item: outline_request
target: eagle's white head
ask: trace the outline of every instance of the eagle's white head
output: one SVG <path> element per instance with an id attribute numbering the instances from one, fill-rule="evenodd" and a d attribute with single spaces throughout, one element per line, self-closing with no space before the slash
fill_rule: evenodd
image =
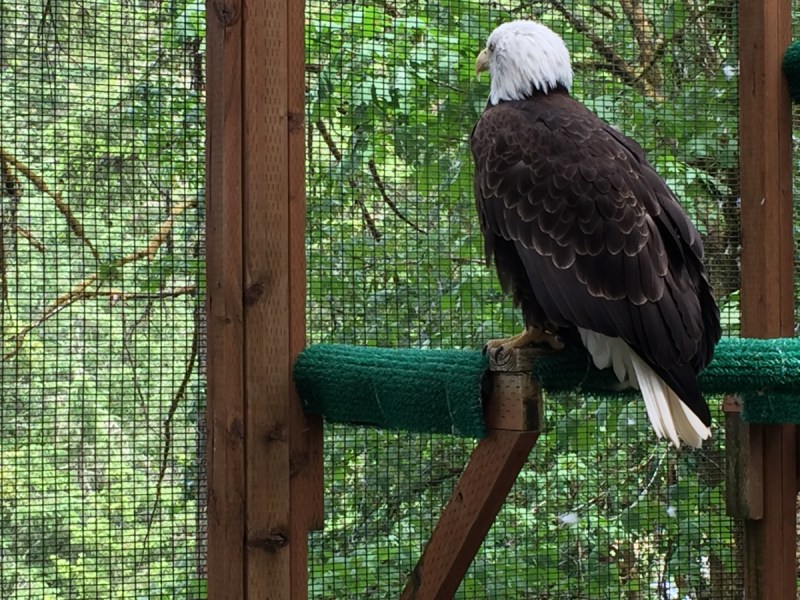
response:
<path id="1" fill-rule="evenodd" d="M 568 50 L 561 37 L 546 26 L 531 21 L 519 20 L 500 25 L 489 36 L 486 47 L 477 57 L 475 67 L 476 75 L 488 69 L 491 78 L 490 99 L 491 104 L 496 104 L 501 101 L 521 100 L 536 90 L 546 93 L 560 84 L 567 89 L 571 87 L 573 76 Z"/>

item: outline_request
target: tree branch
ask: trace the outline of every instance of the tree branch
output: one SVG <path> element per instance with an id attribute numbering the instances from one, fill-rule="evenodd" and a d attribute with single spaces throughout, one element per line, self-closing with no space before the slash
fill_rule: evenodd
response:
<path id="1" fill-rule="evenodd" d="M 175 297 L 194 294 L 198 291 L 195 286 L 186 286 L 154 292 L 124 293 L 120 290 L 113 289 L 103 290 L 85 290 L 97 278 L 95 274 L 85 280 L 80 284 L 68 292 L 60 296 L 45 309 L 37 320 L 25 326 L 15 335 L 10 337 L 8 341 L 15 340 L 15 348 L 1 357 L 3 361 L 11 359 L 20 351 L 25 338 L 34 329 L 40 326 L 64 309 L 79 301 L 107 296 L 112 306 L 121 301 L 134 300 L 145 300 Z"/>
<path id="2" fill-rule="evenodd" d="M 702 53 L 705 57 L 705 68 L 708 73 L 713 73 L 718 70 L 721 65 L 723 60 L 719 53 L 710 40 L 711 37 L 708 31 L 708 27 L 704 17 L 708 9 L 698 9 L 695 1 L 689 0 L 687 4 L 691 17 L 691 22 L 696 23 L 698 35 L 701 41 L 700 46 L 702 49 Z"/>
<path id="3" fill-rule="evenodd" d="M 630 65 L 609 45 L 588 26 L 585 22 L 572 12 L 559 0 L 550 0 L 551 5 L 578 31 L 587 36 L 591 42 L 594 49 L 610 66 L 613 74 L 619 76 L 625 84 L 637 89 L 648 98 L 658 101 L 664 101 L 663 97 L 655 91 L 649 81 L 641 79 L 637 73 L 635 68 Z"/>
<path id="4" fill-rule="evenodd" d="M 441 87 L 449 89 L 465 96 L 467 92 L 463 89 L 443 81 L 431 78 L 424 74 L 418 71 L 414 73 L 414 76 L 418 78 Z"/>
<path id="5" fill-rule="evenodd" d="M 427 232 L 418 226 L 401 213 L 400 211 L 394 203 L 389 197 L 384 184 L 380 177 L 374 160 L 370 159 L 368 162 L 368 166 L 374 182 L 383 200 L 395 214 L 397 216 L 415 230 L 427 236 Z"/>
<path id="6" fill-rule="evenodd" d="M 650 24 L 640 0 L 618 0 L 620 5 L 628 20 L 633 30 L 635 38 L 639 47 L 640 80 L 648 81 L 655 90 L 659 90 L 663 84 L 660 73 L 653 60 L 655 36 L 651 30 Z M 643 69 L 648 67 L 646 75 Z"/>
<path id="7" fill-rule="evenodd" d="M 337 163 L 341 161 L 343 157 L 336 144 L 329 132 L 323 120 L 321 119 L 316 122 L 316 126 L 326 144 Z"/>
<path id="8" fill-rule="evenodd" d="M 193 295 L 197 293 L 197 286 L 182 286 L 177 288 L 163 289 L 156 292 L 141 292 L 125 293 L 117 289 L 98 290 L 86 293 L 86 298 L 102 297 L 107 296 L 111 305 L 131 300 L 147 300 L 171 298 L 187 295 Z"/>
<path id="9" fill-rule="evenodd" d="M 427 232 L 414 223 L 403 214 L 389 196 L 386 186 L 379 175 L 375 161 L 371 159 L 368 162 L 368 167 L 374 184 L 384 202 L 392 211 L 396 216 L 415 230 L 423 234 L 427 234 Z M 317 128 L 334 158 L 337 162 L 341 162 L 343 156 L 329 132 L 324 122 L 320 119 L 316 123 Z M 374 220 L 367 210 L 363 199 L 358 198 L 354 201 L 361 209 L 365 221 L 374 239 L 380 239 L 381 235 L 376 226 Z M 356 189 L 359 187 L 357 181 L 352 177 L 348 177 L 348 182 L 351 188 Z"/>
<path id="10" fill-rule="evenodd" d="M 375 528 L 379 531 L 384 531 L 396 522 L 398 512 L 403 505 L 427 491 L 436 489 L 459 477 L 463 472 L 464 466 L 455 467 L 447 466 L 445 471 L 436 476 L 424 481 L 420 481 L 408 488 L 406 493 L 401 496 L 395 496 L 379 505 L 362 519 L 360 523 L 352 529 L 351 537 L 357 540 L 366 530 Z M 378 520 L 382 521 L 376 526 L 375 524 Z"/>
<path id="11" fill-rule="evenodd" d="M 17 219 L 17 211 L 21 197 L 21 189 L 19 179 L 12 170 L 4 155 L 0 154 L 0 210 L 0 248 L 0 322 L 3 321 L 8 302 L 7 265 L 7 249 L 12 248 L 12 244 L 7 244 L 6 237 L 16 227 Z M 2 334 L 2 327 L 0 327 L 0 334 Z"/>
<path id="12" fill-rule="evenodd" d="M 172 426 L 175 414 L 182 399 L 184 399 L 197 357 L 199 336 L 198 328 L 195 328 L 192 339 L 190 354 L 182 379 L 172 399 L 167 416 L 163 423 L 164 433 L 164 443 L 160 462 L 154 502 L 148 519 L 147 528 L 143 546 L 146 550 L 147 544 L 158 507 L 160 503 L 162 488 L 172 447 Z"/>
<path id="13" fill-rule="evenodd" d="M 43 243 L 36 239 L 34 235 L 30 232 L 18 226 L 14 226 L 13 231 L 25 239 L 40 252 L 44 253 L 46 249 Z"/>
<path id="14" fill-rule="evenodd" d="M 359 196 L 354 198 L 354 203 L 360 208 L 362 216 L 371 235 L 375 241 L 380 241 L 382 235 L 380 231 L 377 227 L 374 219 L 367 209 L 363 199 Z"/>
<path id="15" fill-rule="evenodd" d="M 700 11 L 692 14 L 690 18 L 677 30 L 672 34 L 668 40 L 661 39 L 655 42 L 654 49 L 649 62 L 644 65 L 638 77 L 641 79 L 648 77 L 650 72 L 657 66 L 658 61 L 662 59 L 670 47 L 677 42 L 681 41 L 685 35 L 688 27 L 697 22 L 706 14 L 706 11 Z"/>
<path id="16" fill-rule="evenodd" d="M 51 197 L 59 210 L 66 220 L 69 227 L 72 231 L 89 249 L 96 260 L 100 260 L 99 254 L 85 233 L 83 226 L 77 218 L 72 212 L 69 206 L 62 198 L 61 192 L 54 192 L 49 189 L 42 177 L 38 175 L 23 163 L 0 147 L 0 155 L 21 173 L 41 192 Z"/>
<path id="17" fill-rule="evenodd" d="M 137 364 L 130 348 L 130 341 L 137 328 L 150 316 L 155 300 L 149 300 L 145 308 L 139 316 L 134 319 L 132 324 L 128 327 L 125 312 L 123 311 L 121 317 L 124 332 L 121 341 L 121 349 L 123 353 L 130 365 L 131 371 L 131 381 L 134 392 L 138 398 L 148 430 L 153 431 L 150 425 L 149 414 L 149 403 L 138 377 Z"/>
<path id="18" fill-rule="evenodd" d="M 378 229 L 374 219 L 367 209 L 364 200 L 360 195 L 356 194 L 354 202 L 360 209 L 362 217 L 371 235 L 375 241 L 379 241 L 382 237 L 381 233 Z M 341 162 L 343 156 L 329 132 L 324 122 L 321 119 L 316 122 L 316 126 L 326 144 L 337 163 Z M 355 179 L 351 176 L 348 176 L 348 183 L 353 190 L 357 190 L 359 186 Z"/>
<path id="19" fill-rule="evenodd" d="M 26 337 L 31 331 L 68 306 L 80 300 L 106 294 L 99 291 L 89 291 L 88 289 L 92 284 L 101 279 L 100 269 L 67 292 L 59 296 L 48 305 L 37 320 L 25 326 L 14 336 L 8 339 L 15 341 L 15 348 L 5 354 L 2 360 L 7 360 L 18 354 Z M 167 237 L 173 226 L 175 218 L 188 208 L 196 207 L 196 200 L 188 200 L 173 207 L 170 216 L 161 223 L 157 232 L 152 235 L 146 246 L 110 263 L 112 267 L 119 267 L 142 258 L 153 260 L 160 246 Z"/>

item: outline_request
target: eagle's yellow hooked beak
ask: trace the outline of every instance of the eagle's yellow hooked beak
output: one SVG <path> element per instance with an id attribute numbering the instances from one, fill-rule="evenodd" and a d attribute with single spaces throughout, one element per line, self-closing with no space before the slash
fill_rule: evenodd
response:
<path id="1" fill-rule="evenodd" d="M 488 70 L 490 61 L 490 52 L 488 48 L 484 48 L 478 55 L 476 59 L 475 66 L 475 74 L 477 79 L 480 80 L 480 73 Z"/>

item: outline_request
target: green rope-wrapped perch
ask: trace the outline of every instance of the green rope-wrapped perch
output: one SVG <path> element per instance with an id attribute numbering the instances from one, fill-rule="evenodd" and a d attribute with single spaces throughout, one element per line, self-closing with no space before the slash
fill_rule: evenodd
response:
<path id="1" fill-rule="evenodd" d="M 294 367 L 294 380 L 306 412 L 324 415 L 328 421 L 418 432 L 450 433 L 466 437 L 485 437 L 485 432 L 479 386 L 489 361 L 476 351 L 395 349 L 341 345 L 315 345 L 307 348 L 299 355 Z"/>
<path id="2" fill-rule="evenodd" d="M 324 344 L 311 346 L 300 354 L 294 368 L 295 383 L 306 412 L 324 415 L 328 421 L 416 432 L 444 433 L 480 438 L 486 435 L 481 399 L 481 384 L 489 361 L 479 351 L 395 349 Z M 742 420 L 755 423 L 800 423 L 800 339 L 723 339 L 716 348 L 714 360 L 700 376 L 700 385 L 705 395 L 737 394 L 744 402 Z M 621 389 L 611 370 L 598 371 L 593 365 L 587 353 L 579 349 L 570 349 L 538 359 L 532 376 L 549 392 L 579 392 L 603 395 L 638 392 Z"/>
<path id="3" fill-rule="evenodd" d="M 800 103 L 800 41 L 795 41 L 786 49 L 782 62 L 782 68 L 788 83 L 789 92 L 794 103 Z"/>

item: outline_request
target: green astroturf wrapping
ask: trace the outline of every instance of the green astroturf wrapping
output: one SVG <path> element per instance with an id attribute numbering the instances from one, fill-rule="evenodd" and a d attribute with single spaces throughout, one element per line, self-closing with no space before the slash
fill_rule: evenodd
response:
<path id="1" fill-rule="evenodd" d="M 306 412 L 323 414 L 328 421 L 418 432 L 449 433 L 466 437 L 482 437 L 486 434 L 480 396 L 481 380 L 488 361 L 479 351 L 395 349 L 338 345 L 316 345 L 303 350 L 295 364 L 294 379 Z M 800 386 L 800 339 L 723 339 L 717 347 L 714 360 L 700 376 L 701 387 L 705 395 L 738 394 L 744 401 L 743 420 L 755 423 L 800 423 L 800 402 L 796 396 Z M 549 392 L 577 392 L 596 395 L 639 394 L 634 390 L 621 390 L 611 370 L 597 371 L 584 350 L 569 349 L 539 359 L 532 375 Z"/>
<path id="2" fill-rule="evenodd" d="M 794 103 L 800 103 L 800 41 L 796 41 L 789 46 L 784 55 L 782 63 L 782 68 L 788 82 L 789 91 Z"/>
<path id="3" fill-rule="evenodd" d="M 484 437 L 486 433 L 480 397 L 480 381 L 489 361 L 478 351 L 393 349 L 339 345 L 314 345 L 304 350 L 297 359 L 294 369 L 294 379 L 306 412 L 323 414 L 328 421 L 418 432 L 446 433 L 467 437 Z"/>

